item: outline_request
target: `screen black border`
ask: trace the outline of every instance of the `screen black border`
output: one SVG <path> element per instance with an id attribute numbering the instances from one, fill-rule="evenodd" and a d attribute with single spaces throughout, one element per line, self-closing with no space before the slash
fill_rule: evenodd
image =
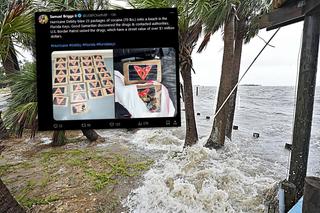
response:
<path id="1" fill-rule="evenodd" d="M 35 19 L 36 43 L 37 90 L 38 100 L 38 128 L 40 131 L 47 130 L 64 130 L 87 129 L 102 129 L 125 128 L 159 127 L 176 127 L 181 126 L 180 86 L 179 63 L 178 21 L 177 8 L 158 8 L 156 9 L 135 9 L 113 10 L 87 11 L 73 11 L 51 12 L 35 12 Z M 78 49 L 77 48 L 67 49 L 57 49 L 50 47 L 51 43 L 48 29 L 48 25 L 41 25 L 37 23 L 39 15 L 56 15 L 65 14 L 70 15 L 75 13 L 88 14 L 96 13 L 95 14 L 109 13 L 117 14 L 121 16 L 127 16 L 131 17 L 151 14 L 153 16 L 157 15 L 160 16 L 164 14 L 172 16 L 170 20 L 175 29 L 171 33 L 166 36 L 160 33 L 155 37 L 160 39 L 156 43 L 150 44 L 153 42 L 149 39 L 143 39 L 144 44 L 143 46 L 139 45 L 135 42 L 121 42 L 117 43 L 117 46 L 110 47 L 110 49 L 123 48 L 161 47 L 173 47 L 176 52 L 176 78 L 177 104 L 176 115 L 172 117 L 139 118 L 121 119 L 81 120 L 57 121 L 53 120 L 52 90 L 51 65 L 48 71 L 42 71 L 51 61 L 51 54 L 53 51 L 74 50 L 80 50 L 93 49 L 91 47 L 86 48 L 82 47 Z M 114 34 L 113 37 L 121 40 L 121 36 Z M 96 47 L 94 49 L 108 49 L 105 47 Z M 75 37 L 72 38 L 76 43 L 79 38 Z M 138 32 L 135 36 L 139 36 Z"/>

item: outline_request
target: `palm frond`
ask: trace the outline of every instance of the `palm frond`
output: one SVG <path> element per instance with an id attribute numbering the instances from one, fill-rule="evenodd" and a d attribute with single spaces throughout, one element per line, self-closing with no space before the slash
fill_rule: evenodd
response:
<path id="1" fill-rule="evenodd" d="M 33 39 L 34 35 L 33 20 L 33 15 L 32 2 L 29 0 L 25 0 L 19 1 L 13 0 L 7 7 L 6 11 L 0 20 L 0 55 L 4 57 L 1 58 L 6 58 L 6 54 L 8 54 L 10 46 L 11 39 L 14 39 L 14 42 L 19 43 L 26 44 Z"/>
<path id="2" fill-rule="evenodd" d="M 13 132 L 19 136 L 21 136 L 24 129 L 27 128 L 31 128 L 33 133 L 37 130 L 37 104 L 36 81 L 36 71 L 34 63 L 26 63 L 22 68 L 21 72 L 12 75 L 8 77 L 11 92 L 11 96 L 8 101 L 8 107 L 4 114 L 4 121 L 7 127 Z M 30 135 L 34 137 L 34 134 Z"/>
<path id="3" fill-rule="evenodd" d="M 56 11 L 77 10 L 96 10 L 117 9 L 123 9 L 123 8 L 117 5 L 111 3 L 111 1 L 107 0 L 67 0 L 69 1 L 63 0 L 42 0 L 42 1 L 39 5 L 38 9 L 41 11 Z"/>
<path id="4" fill-rule="evenodd" d="M 206 33 L 202 41 L 201 40 L 201 44 L 200 44 L 198 49 L 197 52 L 200 53 L 205 49 L 210 40 L 212 34 L 213 33 L 209 32 L 207 33 Z"/>

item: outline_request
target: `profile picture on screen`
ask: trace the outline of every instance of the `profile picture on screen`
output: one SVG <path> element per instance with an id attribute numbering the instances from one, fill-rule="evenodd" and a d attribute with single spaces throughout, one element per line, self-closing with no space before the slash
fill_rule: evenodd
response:
<path id="1" fill-rule="evenodd" d="M 40 15 L 38 19 L 38 22 L 41 24 L 47 24 L 49 19 L 47 15 Z"/>

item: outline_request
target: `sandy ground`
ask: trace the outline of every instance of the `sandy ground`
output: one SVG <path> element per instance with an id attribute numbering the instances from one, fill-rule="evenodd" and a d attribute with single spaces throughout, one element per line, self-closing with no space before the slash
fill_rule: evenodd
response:
<path id="1" fill-rule="evenodd" d="M 5 147 L 0 156 L 0 177 L 23 207 L 27 208 L 27 212 L 89 212 L 128 212 L 121 203 L 128 195 L 132 189 L 136 188 L 141 182 L 141 177 L 150 167 L 154 161 L 151 156 L 137 151 L 128 146 L 124 143 L 112 143 L 108 145 L 107 137 L 102 147 L 100 144 L 91 144 L 82 136 L 81 132 L 73 131 L 67 132 L 69 140 L 65 146 L 54 148 L 49 145 L 42 142 L 40 138 L 52 136 L 50 132 L 37 134 L 35 139 L 22 138 L 20 139 L 12 138 L 8 140 L 0 141 L 0 145 L 4 145 Z"/>

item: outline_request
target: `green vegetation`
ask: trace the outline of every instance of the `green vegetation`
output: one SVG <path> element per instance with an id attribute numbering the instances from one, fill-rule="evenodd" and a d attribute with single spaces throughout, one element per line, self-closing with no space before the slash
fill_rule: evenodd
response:
<path id="1" fill-rule="evenodd" d="M 33 198 L 23 197 L 22 199 L 18 199 L 18 202 L 24 206 L 28 208 L 30 208 L 34 206 L 35 205 L 39 205 L 48 204 L 52 202 L 56 201 L 60 199 L 58 196 L 52 195 L 54 196 L 50 196 L 45 198 Z"/>
<path id="2" fill-rule="evenodd" d="M 95 190 L 98 191 L 102 189 L 106 186 L 110 184 L 115 184 L 117 183 L 117 179 L 124 177 L 132 177 L 138 175 L 140 171 L 147 170 L 153 162 L 154 161 L 146 161 L 135 163 L 129 163 L 125 158 L 120 156 L 116 156 L 114 160 L 108 161 L 102 161 L 102 163 L 106 163 L 108 165 L 106 168 L 108 172 L 102 171 L 104 172 L 98 172 L 92 169 L 85 170 L 88 177 L 93 181 L 94 187 Z"/>
<path id="3" fill-rule="evenodd" d="M 106 210 L 111 211 L 119 206 L 120 202 L 117 196 L 111 192 L 114 187 L 125 182 L 136 180 L 144 171 L 148 170 L 154 161 L 144 158 L 136 159 L 136 156 L 128 157 L 125 153 L 109 151 L 105 149 L 99 149 L 90 147 L 73 149 L 65 149 L 61 147 L 59 148 L 51 148 L 35 153 L 26 161 L 20 163 L 0 165 L 0 174 L 5 183 L 11 186 L 11 189 L 17 200 L 23 206 L 31 210 L 36 209 L 38 205 L 45 205 L 69 197 L 70 190 L 74 190 L 78 193 L 86 194 L 91 193 L 96 197 L 102 193 L 111 193 L 112 199 L 108 198 L 107 205 L 93 207 L 98 211 Z M 57 191 L 62 190 L 60 195 Z M 5 161 L 6 157 L 1 161 Z"/>
<path id="4" fill-rule="evenodd" d="M 11 167 L 10 165 L 0 165 L 0 176 L 2 176 L 6 174 L 9 170 Z"/>
<path id="5" fill-rule="evenodd" d="M 115 179 L 112 178 L 114 174 L 112 173 L 114 172 L 97 172 L 93 170 L 88 170 L 86 173 L 88 177 L 90 177 L 93 182 L 94 188 L 96 191 L 100 191 L 102 189 L 106 186 L 110 184 L 114 184 L 117 183 Z"/>
<path id="6" fill-rule="evenodd" d="M 0 165 L 0 176 L 2 176 L 7 175 L 5 174 L 15 171 L 13 170 L 24 169 L 28 169 L 32 168 L 32 165 L 30 163 L 26 162 L 20 162 L 22 163 L 10 164 Z"/>
<path id="7" fill-rule="evenodd" d="M 147 170 L 153 162 L 149 160 L 135 163 L 131 163 L 127 161 L 127 159 L 122 156 L 115 154 L 110 156 L 104 157 L 103 155 L 103 151 L 95 150 L 72 150 L 52 149 L 52 150 L 44 152 L 40 154 L 41 160 L 42 165 L 46 168 L 46 172 L 52 171 L 57 165 L 69 167 L 76 168 L 78 172 L 83 172 L 86 176 L 91 182 L 95 191 L 100 191 L 106 186 L 110 184 L 117 184 L 117 179 L 124 177 L 132 177 L 138 175 L 143 171 Z M 48 182 L 48 180 L 45 180 L 45 186 Z"/>
<path id="8" fill-rule="evenodd" d="M 26 63 L 22 68 L 21 72 L 16 74 L 12 74 L 9 79 L 9 83 L 11 91 L 11 96 L 8 102 L 8 108 L 5 112 L 4 117 L 4 121 L 7 127 L 11 129 L 17 136 L 21 137 L 24 129 L 29 127 L 32 131 L 31 136 L 33 137 L 37 128 L 37 124 L 36 120 L 37 114 L 37 103 L 36 80 L 36 72 L 35 63 Z"/>

